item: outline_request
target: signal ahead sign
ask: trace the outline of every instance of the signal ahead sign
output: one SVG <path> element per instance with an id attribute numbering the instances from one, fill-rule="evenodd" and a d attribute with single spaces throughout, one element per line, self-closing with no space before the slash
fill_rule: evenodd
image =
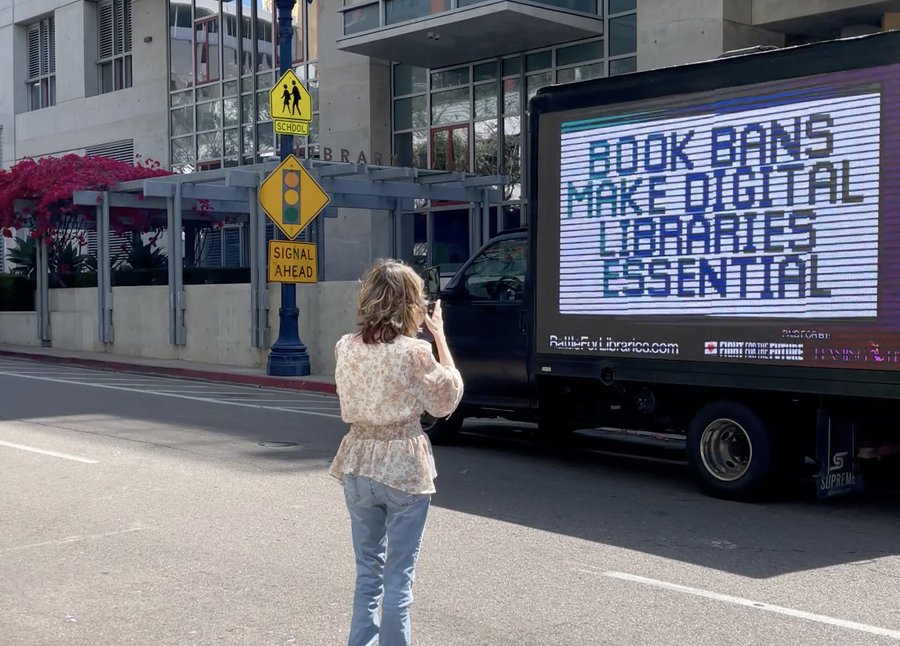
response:
<path id="1" fill-rule="evenodd" d="M 313 243 L 271 240 L 268 245 L 268 282 L 275 283 L 316 283 L 318 274 L 317 257 L 317 246 Z"/>
<path id="2" fill-rule="evenodd" d="M 289 155 L 262 183 L 259 190 L 259 203 L 267 215 L 289 240 L 293 240 L 326 207 L 330 200 L 329 196 L 302 165 L 297 156 Z"/>

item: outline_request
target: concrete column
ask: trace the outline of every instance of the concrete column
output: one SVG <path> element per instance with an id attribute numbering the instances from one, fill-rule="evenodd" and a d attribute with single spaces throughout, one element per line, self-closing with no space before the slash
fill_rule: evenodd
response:
<path id="1" fill-rule="evenodd" d="M 96 41 L 97 37 L 96 28 L 86 33 L 86 14 L 96 13 L 94 8 L 86 10 L 86 3 L 79 2 L 65 5 L 57 8 L 54 14 L 55 20 L 55 34 L 56 96 L 57 106 L 72 100 L 86 97 L 86 75 L 89 71 L 96 76 L 96 69 L 93 63 L 87 68 L 88 62 L 85 55 L 72 55 L 73 52 L 78 53 L 86 52 L 89 48 L 84 45 L 89 41 Z"/>
<path id="2" fill-rule="evenodd" d="M 723 33 L 724 15 L 723 0 L 637 0 L 637 34 L 638 50 L 637 61 L 639 70 L 657 69 L 674 65 L 712 59 L 723 53 Z"/>
<path id="3" fill-rule="evenodd" d="M 375 164 L 375 153 L 381 154 L 383 164 L 388 164 L 391 147 L 390 132 L 390 64 L 337 50 L 336 41 L 342 31 L 335 2 L 319 2 L 319 60 L 320 142 L 322 149 L 329 148 L 335 161 L 341 161 L 341 150 L 347 151 L 346 159 Z M 325 239 L 328 246 L 325 258 L 325 272 L 329 280 L 355 280 L 374 259 L 389 255 L 391 243 L 390 216 L 388 212 L 372 212 L 356 210 L 338 209 L 336 218 L 329 218 L 325 224 Z"/>
<path id="4" fill-rule="evenodd" d="M 785 40 L 784 34 L 753 25 L 755 6 L 751 3 L 740 0 L 724 0 L 724 19 L 723 46 L 724 52 L 762 45 L 784 46 Z"/>
<path id="5" fill-rule="evenodd" d="M 676 65 L 713 59 L 725 52 L 760 45 L 784 45 L 784 35 L 753 25 L 756 5 L 746 0 L 637 0 L 638 64 L 638 70 L 656 69 Z"/>
<path id="6" fill-rule="evenodd" d="M 99 71 L 97 67 L 96 62 L 99 57 L 99 44 L 97 32 L 99 21 L 98 4 L 93 2 L 83 2 L 82 22 L 84 38 L 82 50 L 84 70 L 84 96 L 94 96 L 100 93 Z"/>
<path id="7" fill-rule="evenodd" d="M 23 84 L 20 88 L 15 77 L 14 71 L 15 65 L 0 65 L 0 87 L 6 88 L 5 92 L 0 92 L 0 125 L 3 135 L 0 145 L 0 167 L 9 167 L 15 158 L 15 123 L 16 99 L 24 96 L 25 89 Z M 16 28 L 10 23 L 12 14 L 11 9 L 0 9 L 0 61 L 16 61 L 14 45 Z"/>
<path id="8" fill-rule="evenodd" d="M 168 16 L 165 2 L 157 0 L 132 0 L 133 26 L 133 87 L 131 91 L 135 109 L 133 128 L 134 148 L 136 152 L 160 162 L 165 167 L 169 167 L 168 109 L 169 65 L 167 55 L 168 31 Z"/>

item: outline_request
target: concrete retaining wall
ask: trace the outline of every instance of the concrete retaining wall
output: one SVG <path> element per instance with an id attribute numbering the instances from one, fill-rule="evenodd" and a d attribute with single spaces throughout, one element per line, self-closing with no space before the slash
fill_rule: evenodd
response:
<path id="1" fill-rule="evenodd" d="M 25 346 L 41 346 L 38 336 L 37 317 L 36 312 L 0 312 L 0 343 Z"/>
<path id="2" fill-rule="evenodd" d="M 213 364 L 249 367 L 265 367 L 269 350 L 251 347 L 251 297 L 249 284 L 229 285 L 194 285 L 185 287 L 186 326 L 187 330 L 186 345 L 178 347 L 169 344 L 168 317 L 168 288 L 164 286 L 130 287 L 113 287 L 113 344 L 106 346 L 97 341 L 97 291 L 92 288 L 50 290 L 52 347 L 60 349 L 93 352 L 105 352 L 116 355 L 162 359 L 178 359 Z M 300 337 L 309 350 L 312 373 L 317 374 L 332 374 L 334 369 L 334 344 L 340 336 L 355 329 L 356 281 L 322 283 L 297 287 L 297 298 L 300 311 Z M 38 346 L 36 313 L 0 313 L 0 343 Z M 270 285 L 268 321 L 270 345 L 277 339 L 280 285 Z"/>
<path id="3" fill-rule="evenodd" d="M 92 352 L 97 350 L 97 290 L 92 288 L 75 288 L 71 289 L 58 289 L 50 290 L 51 331 L 52 345 L 62 349 Z"/>

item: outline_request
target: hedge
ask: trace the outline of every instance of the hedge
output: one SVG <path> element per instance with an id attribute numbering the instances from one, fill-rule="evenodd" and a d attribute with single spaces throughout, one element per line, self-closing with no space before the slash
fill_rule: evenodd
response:
<path id="1" fill-rule="evenodd" d="M 224 268 L 192 267 L 183 269 L 183 280 L 185 285 L 214 284 L 234 284 L 250 282 L 250 268 Z M 168 285 L 168 271 L 165 267 L 161 269 L 133 270 L 120 270 L 112 272 L 111 283 L 114 287 L 162 285 Z M 50 287 L 57 288 L 84 287 L 95 288 L 97 284 L 97 273 L 78 273 L 76 274 L 63 274 L 58 277 L 59 281 L 53 281 Z"/>
<path id="2" fill-rule="evenodd" d="M 21 276 L 16 276 L 8 274 L 0 274 L 0 311 L 35 311 L 35 299 L 34 286 L 29 279 Z"/>

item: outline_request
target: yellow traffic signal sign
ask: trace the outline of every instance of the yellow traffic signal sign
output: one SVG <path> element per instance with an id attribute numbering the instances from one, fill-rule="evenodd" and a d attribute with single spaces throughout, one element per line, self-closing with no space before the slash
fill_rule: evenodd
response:
<path id="1" fill-rule="evenodd" d="M 274 122 L 274 129 L 276 134 L 305 136 L 309 134 L 309 123 L 312 118 L 312 98 L 307 89 L 293 71 L 289 69 L 284 73 L 276 84 L 269 92 L 270 112 Z"/>
<path id="2" fill-rule="evenodd" d="M 259 203 L 267 215 L 289 240 L 293 240 L 326 207 L 330 200 L 329 196 L 302 165 L 296 156 L 290 154 L 262 183 L 259 190 Z"/>

